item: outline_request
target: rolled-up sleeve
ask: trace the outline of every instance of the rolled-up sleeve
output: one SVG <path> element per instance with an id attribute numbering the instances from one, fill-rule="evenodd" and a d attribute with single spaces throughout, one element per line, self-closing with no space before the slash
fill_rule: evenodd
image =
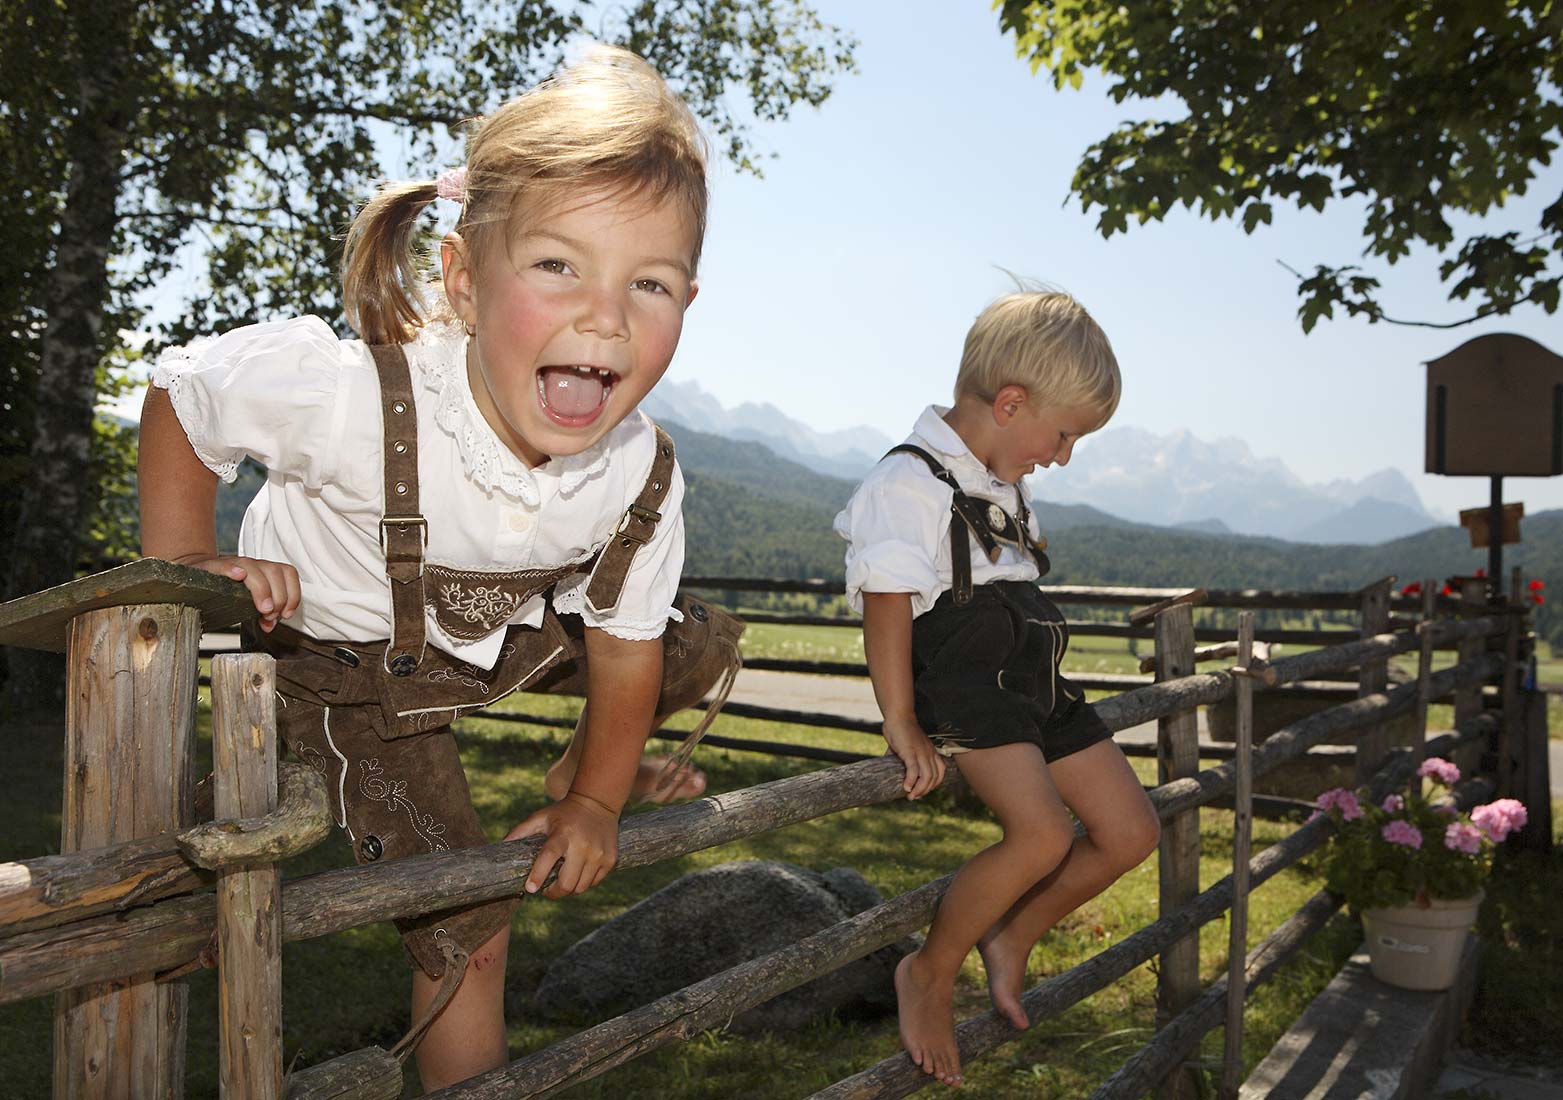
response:
<path id="1" fill-rule="evenodd" d="M 308 487 L 321 487 L 335 474 L 333 455 L 339 454 L 352 372 L 343 371 L 344 347 L 329 326 L 317 317 L 306 317 L 239 328 L 220 336 L 163 351 L 152 372 L 151 385 L 167 390 L 176 414 L 199 459 L 224 481 L 233 482 L 239 465 L 247 456 L 276 471 L 299 478 Z"/>
<path id="2" fill-rule="evenodd" d="M 907 479 L 897 466 L 887 461 L 873 472 L 834 521 L 834 530 L 849 542 L 845 560 L 846 592 L 850 607 L 861 613 L 863 592 L 912 594 L 914 616 L 930 609 L 941 589 L 938 549 L 947 537 L 950 495 L 935 483 L 933 493 Z"/>

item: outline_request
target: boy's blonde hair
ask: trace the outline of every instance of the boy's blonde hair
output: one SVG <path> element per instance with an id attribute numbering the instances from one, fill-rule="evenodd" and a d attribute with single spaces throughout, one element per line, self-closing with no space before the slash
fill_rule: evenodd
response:
<path id="1" fill-rule="evenodd" d="M 1105 333 L 1078 301 L 1060 290 L 1023 290 L 997 299 L 983 310 L 968 332 L 955 385 L 956 401 L 968 396 L 991 402 L 1005 385 L 1025 386 L 1031 400 L 1043 406 L 1075 405 L 1101 408 L 1103 424 L 1114 413 L 1121 395 L 1121 379 L 1117 361 Z"/>
<path id="2" fill-rule="evenodd" d="M 601 191 L 654 205 L 670 200 L 683 206 L 694 232 L 691 274 L 698 263 L 707 217 L 706 143 L 690 110 L 648 63 L 626 50 L 598 44 L 551 78 L 474 123 L 466 161 L 465 198 L 455 230 L 467 244 L 473 264 L 490 248 L 504 247 L 518 218 Z M 387 184 L 360 210 L 348 231 L 341 268 L 347 320 L 367 343 L 405 343 L 426 320 L 415 248 L 417 217 L 437 196 L 436 181 Z"/>

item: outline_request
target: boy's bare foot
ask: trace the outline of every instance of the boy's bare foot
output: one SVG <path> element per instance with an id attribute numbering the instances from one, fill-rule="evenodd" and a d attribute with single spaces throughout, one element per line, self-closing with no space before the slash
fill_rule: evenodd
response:
<path id="1" fill-rule="evenodd" d="M 662 803 L 699 797 L 706 790 L 707 780 L 703 772 L 691 765 L 685 764 L 659 786 L 666 757 L 648 756 L 642 758 L 632 785 L 630 797 L 631 803 L 642 801 Z M 558 801 L 568 793 L 574 770 L 567 772 L 562 761 L 551 766 L 545 775 L 545 794 L 551 801 Z"/>
<path id="2" fill-rule="evenodd" d="M 978 949 L 984 962 L 991 999 L 996 1011 L 1018 1029 L 1023 1030 L 1031 1025 L 1020 999 L 1026 976 L 1026 967 L 1032 945 L 1010 942 L 1002 931 L 979 940 Z"/>
<path id="3" fill-rule="evenodd" d="M 922 1071 L 953 1087 L 958 1087 L 962 1082 L 959 1053 L 955 1037 L 953 1017 L 953 984 L 929 980 L 922 972 L 920 953 L 915 952 L 903 958 L 897 966 L 894 977 L 898 1003 L 898 1017 L 900 1037 L 909 1055 Z"/>

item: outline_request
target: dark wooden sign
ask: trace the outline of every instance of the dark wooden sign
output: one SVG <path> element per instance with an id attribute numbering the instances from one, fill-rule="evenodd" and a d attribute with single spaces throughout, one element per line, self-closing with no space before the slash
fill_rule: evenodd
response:
<path id="1" fill-rule="evenodd" d="M 1472 339 L 1427 365 L 1426 472 L 1439 474 L 1489 476 L 1550 476 L 1563 474 L 1563 358 L 1531 339 L 1514 334 L 1491 334 Z"/>

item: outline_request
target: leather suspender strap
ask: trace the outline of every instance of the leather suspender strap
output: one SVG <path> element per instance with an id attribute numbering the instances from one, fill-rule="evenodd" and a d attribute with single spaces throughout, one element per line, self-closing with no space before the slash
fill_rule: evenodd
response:
<path id="1" fill-rule="evenodd" d="M 951 590 L 953 602 L 958 607 L 967 605 L 972 597 L 971 555 L 969 537 L 970 526 L 961 510 L 961 502 L 968 498 L 953 475 L 926 451 L 912 444 L 901 444 L 890 449 L 886 454 L 907 453 L 919 457 L 928 467 L 933 476 L 950 488 L 954 495 L 952 501 L 950 531 L 952 580 Z"/>
<path id="2" fill-rule="evenodd" d="M 662 516 L 660 509 L 670 489 L 675 460 L 675 448 L 671 438 L 661 427 L 654 424 L 655 448 L 651 466 L 638 498 L 624 512 L 616 531 L 600 552 L 586 590 L 586 596 L 595 610 L 604 611 L 616 606 L 637 551 L 651 539 Z"/>
<path id="3" fill-rule="evenodd" d="M 426 518 L 420 513 L 416 411 L 407 359 L 401 345 L 376 345 L 369 347 L 379 372 L 384 439 L 384 510 L 380 526 L 380 543 L 384 552 L 392 602 L 392 635 L 384 656 L 386 670 L 399 678 L 411 675 L 421 664 L 426 646 L 424 560 L 428 532 Z"/>

